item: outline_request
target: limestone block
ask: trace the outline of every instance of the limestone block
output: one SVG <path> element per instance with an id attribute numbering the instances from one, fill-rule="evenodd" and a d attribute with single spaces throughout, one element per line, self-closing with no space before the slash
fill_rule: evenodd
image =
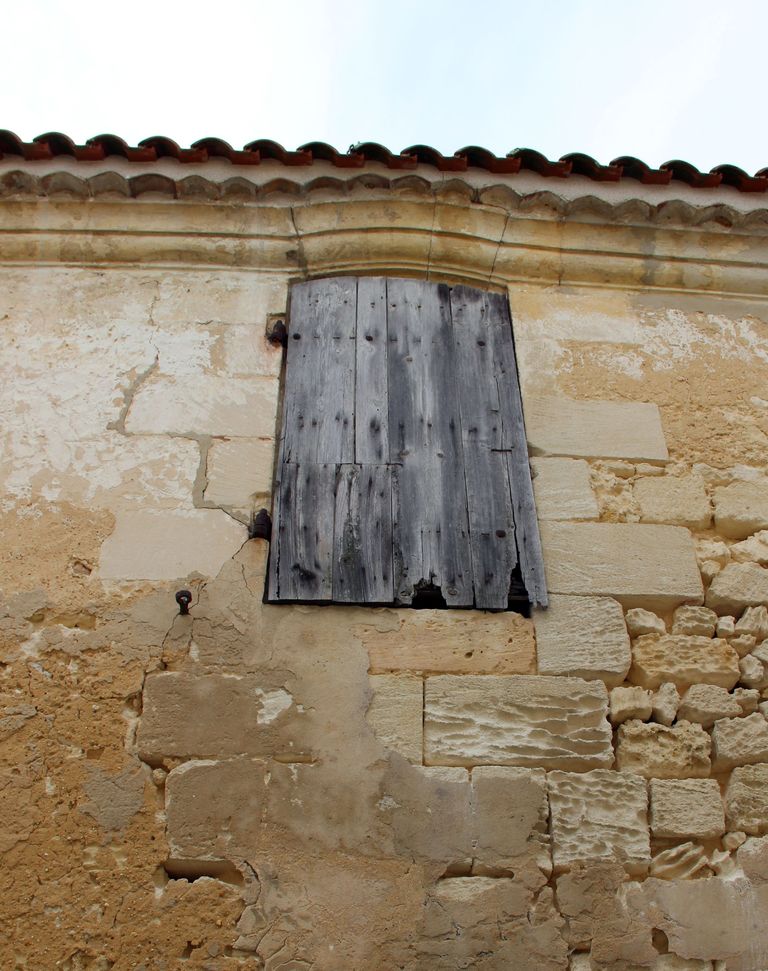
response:
<path id="1" fill-rule="evenodd" d="M 628 721 L 619 727 L 616 754 L 616 762 L 618 770 L 632 772 L 649 778 L 672 779 L 698 778 L 709 776 L 711 739 L 701 726 L 682 721 L 671 727 L 634 721 Z"/>
<path id="2" fill-rule="evenodd" d="M 741 684 L 751 689 L 761 689 L 768 686 L 768 677 L 765 666 L 761 660 L 753 655 L 749 654 L 740 659 L 739 663 Z"/>
<path id="3" fill-rule="evenodd" d="M 690 532 L 682 527 L 615 523 L 566 523 L 545 522 L 540 525 L 549 590 L 553 593 L 612 596 L 626 607 L 641 607 L 663 613 L 683 603 L 702 603 L 703 591 Z"/>
<path id="4" fill-rule="evenodd" d="M 585 520 L 596 519 L 600 516 L 597 503 L 590 484 L 590 469 L 586 461 L 566 458 L 539 458 L 531 460 L 537 517 L 541 520 Z"/>
<path id="5" fill-rule="evenodd" d="M 98 572 L 100 579 L 121 580 L 158 580 L 183 578 L 194 572 L 207 576 L 216 576 L 224 563 L 232 557 L 248 539 L 248 529 L 220 510 L 195 509 L 188 511 L 159 511 L 149 510 L 117 513 L 114 532 L 102 544 Z"/>
<path id="6" fill-rule="evenodd" d="M 640 478 L 634 484 L 634 497 L 639 507 L 641 522 L 656 523 L 664 523 L 696 529 L 706 529 L 711 522 L 712 511 L 702 480 L 694 476 L 664 476 L 656 478 Z"/>
<path id="7" fill-rule="evenodd" d="M 678 718 L 699 724 L 706 728 L 711 727 L 717 720 L 726 718 L 741 717 L 742 713 L 742 707 L 734 694 L 729 693 L 726 689 L 720 686 L 707 684 L 699 684 L 690 686 L 683 697 L 678 712 Z"/>
<path id="8" fill-rule="evenodd" d="M 605 470 L 618 478 L 625 479 L 631 479 L 636 473 L 636 466 L 632 463 L 621 460 L 605 460 L 601 462 L 601 468 Z M 663 475 L 663 468 L 658 468 L 654 466 L 646 466 Z"/>
<path id="9" fill-rule="evenodd" d="M 396 751 L 411 762 L 422 762 L 423 682 L 419 676 L 402 675 L 378 675 L 370 677 L 372 697 L 366 717 L 378 740 L 386 749 Z"/>
<path id="10" fill-rule="evenodd" d="M 666 626 L 662 618 L 651 612 L 642 608 L 632 608 L 626 612 L 625 621 L 631 638 L 635 638 L 644 634 L 666 634 Z"/>
<path id="11" fill-rule="evenodd" d="M 768 530 L 761 530 L 748 538 L 730 547 L 730 555 L 734 562 L 753 562 L 763 566 L 768 566 Z"/>
<path id="12" fill-rule="evenodd" d="M 760 640 L 768 638 L 768 609 L 764 606 L 746 607 L 746 609 L 735 625 L 734 631 L 736 635 L 751 635 Z"/>
<path id="13" fill-rule="evenodd" d="M 731 852 L 735 850 L 744 843 L 747 838 L 746 833 L 739 831 L 733 831 L 725 834 L 722 839 L 722 844 L 725 850 Z"/>
<path id="14" fill-rule="evenodd" d="M 735 617 L 726 615 L 719 617 L 716 626 L 715 637 L 729 639 L 735 636 Z"/>
<path id="15" fill-rule="evenodd" d="M 711 875 L 708 868 L 709 860 L 706 853 L 702 847 L 692 842 L 688 841 L 655 853 L 650 863 L 650 876 L 666 881 L 690 879 L 698 874 Z"/>
<path id="16" fill-rule="evenodd" d="M 532 455 L 555 455 L 591 458 L 618 458 L 633 461 L 665 461 L 668 456 L 657 405 L 647 403 L 579 400 L 557 397 L 538 397 L 526 396 L 525 407 L 526 431 Z"/>
<path id="17" fill-rule="evenodd" d="M 576 863 L 614 860 L 621 862 L 630 873 L 645 873 L 650 860 L 650 850 L 647 817 L 647 790 L 645 780 L 635 775 L 600 769 L 584 773 L 550 772 L 547 777 L 550 806 L 553 862 L 556 873 L 568 870 Z"/>
<path id="18" fill-rule="evenodd" d="M 752 652 L 756 645 L 756 639 L 754 635 L 741 634 L 728 639 L 731 646 L 741 658 Z"/>
<path id="19" fill-rule="evenodd" d="M 752 837 L 744 841 L 737 850 L 736 854 L 737 862 L 749 880 L 755 884 L 768 882 L 768 836 L 758 838 Z"/>
<path id="20" fill-rule="evenodd" d="M 716 488 L 714 493 L 715 515 L 715 525 L 718 532 L 732 539 L 742 540 L 759 530 L 768 529 L 768 482 L 737 481 L 725 486 Z"/>
<path id="21" fill-rule="evenodd" d="M 358 611 L 350 625 L 351 633 L 360 639 L 369 656 L 371 673 L 414 671 L 429 673 L 512 674 L 534 674 L 536 653 L 533 621 L 511 612 L 492 613 L 473 610 L 385 609 Z"/>
<path id="22" fill-rule="evenodd" d="M 761 763 L 734 768 L 725 792 L 725 805 L 727 822 L 729 829 L 755 835 L 768 833 L 768 763 Z"/>
<path id="23" fill-rule="evenodd" d="M 755 713 L 742 718 L 720 720 L 714 723 L 712 734 L 713 756 L 713 767 L 715 771 L 723 771 L 739 766 L 768 762 L 768 722 L 761 714 Z"/>
<path id="24" fill-rule="evenodd" d="M 705 587 L 709 586 L 714 578 L 722 571 L 722 567 L 717 562 L 708 560 L 701 563 L 700 568 L 702 581 Z"/>
<path id="25" fill-rule="evenodd" d="M 652 711 L 653 719 L 662 725 L 669 726 L 673 723 L 678 712 L 681 698 L 676 687 L 672 682 L 664 682 L 653 695 L 652 702 Z"/>
<path id="26" fill-rule="evenodd" d="M 284 726 L 302 716 L 294 708 L 292 696 L 280 686 L 270 689 L 264 685 L 264 677 L 223 675 L 196 675 L 180 672 L 161 672 L 146 676 L 143 696 L 143 711 L 137 734 L 137 748 L 144 761 L 158 762 L 166 758 L 221 758 L 243 754 L 248 755 L 272 754 L 279 745 Z"/>
<path id="27" fill-rule="evenodd" d="M 706 637 L 713 637 L 718 619 L 717 614 L 706 607 L 698 606 L 681 606 L 674 611 L 671 634 L 696 635 Z"/>
<path id="28" fill-rule="evenodd" d="M 274 438 L 276 433 L 276 420 L 279 385 L 277 378 L 253 376 L 246 379 L 197 373 L 175 377 L 158 376 L 149 378 L 138 390 L 131 403 L 125 423 L 126 430 L 134 434 L 163 434 L 206 435 L 257 438 Z"/>
<path id="29" fill-rule="evenodd" d="M 697 683 L 713 684 L 732 689 L 739 679 L 738 655 L 726 640 L 670 634 L 662 636 L 654 635 L 643 635 L 634 642 L 632 650 L 632 664 L 629 674 L 629 681 L 650 688 L 657 688 L 662 682 L 672 682 L 681 688 Z"/>
<path id="30" fill-rule="evenodd" d="M 718 783 L 712 779 L 652 779 L 649 784 L 650 806 L 650 824 L 653 835 L 658 838 L 687 839 L 709 839 L 722 836 L 725 831 L 724 809 Z"/>
<path id="31" fill-rule="evenodd" d="M 271 440 L 234 439 L 214 442 L 208 451 L 206 469 L 207 484 L 204 493 L 204 499 L 212 503 L 239 508 L 247 508 L 255 494 L 270 494 L 272 486 L 272 465 L 275 446 Z"/>
<path id="32" fill-rule="evenodd" d="M 631 661 L 630 643 L 621 608 L 617 601 L 608 598 L 559 595 L 551 595 L 548 609 L 534 612 L 538 669 L 540 674 L 577 676 L 589 679 L 599 678 L 610 686 L 619 684 L 624 680 Z"/>
<path id="33" fill-rule="evenodd" d="M 713 561 L 717 563 L 721 566 L 725 566 L 729 560 L 731 555 L 729 546 L 725 542 L 708 538 L 698 538 L 696 541 L 696 556 L 700 564 L 706 561 Z"/>
<path id="34" fill-rule="evenodd" d="M 610 720 L 613 725 L 618 725 L 629 719 L 637 719 L 644 721 L 650 718 L 653 708 L 653 701 L 651 692 L 646 689 L 635 686 L 619 686 L 610 690 Z"/>
<path id="35" fill-rule="evenodd" d="M 607 692 L 603 682 L 561 677 L 471 676 L 441 676 L 427 678 L 425 692 L 425 761 L 430 764 L 455 765 L 513 765 L 584 770 L 611 764 L 613 757 L 610 726 L 607 720 Z"/>
<path id="36" fill-rule="evenodd" d="M 740 707 L 742 715 L 748 715 L 758 711 L 760 700 L 760 692 L 756 690 L 743 688 L 739 687 L 734 690 L 733 695 Z"/>
<path id="37" fill-rule="evenodd" d="M 715 576 L 707 592 L 705 603 L 719 614 L 737 614 L 749 606 L 768 604 L 768 570 L 752 563 L 731 563 Z"/>

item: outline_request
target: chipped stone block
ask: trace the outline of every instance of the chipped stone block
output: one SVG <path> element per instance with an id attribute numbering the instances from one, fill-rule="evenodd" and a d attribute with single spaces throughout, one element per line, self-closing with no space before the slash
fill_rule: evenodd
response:
<path id="1" fill-rule="evenodd" d="M 708 637 L 714 637 L 718 616 L 714 611 L 702 606 L 681 606 L 674 611 L 671 634 L 690 635 Z"/>
<path id="2" fill-rule="evenodd" d="M 142 759 L 151 763 L 168 758 L 224 758 L 230 756 L 271 754 L 282 746 L 289 747 L 287 738 L 282 740 L 283 732 L 301 716 L 295 709 L 291 695 L 283 687 L 268 688 L 262 676 L 196 675 L 179 672 L 161 672 L 147 675 L 143 694 L 143 712 L 138 726 L 137 747 Z"/>
<path id="3" fill-rule="evenodd" d="M 760 692 L 757 690 L 738 687 L 734 690 L 733 695 L 739 705 L 742 715 L 748 715 L 757 711 L 759 706 L 760 698 Z"/>
<path id="4" fill-rule="evenodd" d="M 536 610 L 534 617 L 536 636 L 538 669 L 540 674 L 577 676 L 587 679 L 599 678 L 610 686 L 619 684 L 624 680 L 631 661 L 630 643 L 620 604 L 607 598 L 552 595 L 547 610 Z"/>
<path id="5" fill-rule="evenodd" d="M 768 566 L 768 530 L 761 530 L 748 538 L 730 547 L 730 555 L 734 562 L 753 562 L 763 566 Z"/>
<path id="6" fill-rule="evenodd" d="M 531 460 L 537 517 L 541 520 L 590 520 L 599 518 L 597 502 L 590 485 L 590 469 L 586 461 L 566 458 L 540 458 Z"/>
<path id="7" fill-rule="evenodd" d="M 764 664 L 758 657 L 748 654 L 740 659 L 739 663 L 740 675 L 740 682 L 748 688 L 753 689 L 760 689 L 768 687 L 768 675 Z"/>
<path id="8" fill-rule="evenodd" d="M 611 764 L 613 757 L 610 726 L 607 720 L 607 691 L 603 682 L 561 677 L 473 676 L 440 676 L 427 678 L 425 693 L 425 759 L 429 764 L 458 765 L 499 764 L 583 770 Z"/>
<path id="9" fill-rule="evenodd" d="M 741 658 L 752 652 L 756 645 L 756 639 L 754 635 L 750 634 L 742 634 L 728 639 L 731 646 Z"/>
<path id="10" fill-rule="evenodd" d="M 729 639 L 735 636 L 735 617 L 727 615 L 725 616 L 719 617 L 716 625 L 715 636 L 719 638 Z"/>
<path id="11" fill-rule="evenodd" d="M 653 708 L 652 693 L 646 689 L 635 686 L 620 686 L 613 688 L 610 692 L 610 720 L 613 725 L 617 725 L 629 719 L 637 719 L 644 721 L 650 718 Z"/>
<path id="12" fill-rule="evenodd" d="M 114 531 L 103 543 L 100 556 L 98 574 L 101 579 L 120 580 L 158 580 L 183 578 L 194 572 L 207 576 L 216 576 L 225 562 L 234 555 L 248 538 L 247 528 L 220 510 L 197 509 L 186 511 L 156 511 L 118 512 Z"/>
<path id="13" fill-rule="evenodd" d="M 694 476 L 677 477 L 665 476 L 657 478 L 641 478 L 634 483 L 634 495 L 640 510 L 641 521 L 651 523 L 664 523 L 695 529 L 706 529 L 711 521 L 712 512 L 702 479 Z"/>
<path id="14" fill-rule="evenodd" d="M 729 829 L 755 835 L 759 835 L 768 832 L 768 763 L 761 763 L 734 768 L 725 792 L 725 805 L 727 822 Z"/>
<path id="15" fill-rule="evenodd" d="M 653 856 L 650 865 L 650 875 L 655 878 L 670 881 L 690 879 L 703 871 L 708 873 L 708 858 L 703 848 L 689 841 L 658 852 Z"/>
<path id="16" fill-rule="evenodd" d="M 616 761 L 618 770 L 632 772 L 645 777 L 665 779 L 705 777 L 709 775 L 711 738 L 701 726 L 682 721 L 671 727 L 655 724 L 648 724 L 637 721 L 627 721 L 618 730 Z"/>
<path id="17" fill-rule="evenodd" d="M 636 473 L 636 466 L 632 463 L 620 460 L 605 460 L 601 462 L 601 467 L 615 476 L 622 479 L 631 479 Z M 659 469 L 659 472 L 663 473 L 663 469 Z M 653 465 L 652 468 L 657 469 Z"/>
<path id="18" fill-rule="evenodd" d="M 607 596 L 618 600 L 625 607 L 639 607 L 663 613 L 683 603 L 702 603 L 703 590 L 690 532 L 680 527 L 638 524 L 545 522 L 540 525 L 549 590 L 553 593 Z"/>
<path id="19" fill-rule="evenodd" d="M 670 634 L 662 636 L 652 635 L 643 635 L 634 642 L 632 650 L 632 664 L 629 674 L 629 680 L 644 687 L 657 688 L 662 682 L 671 682 L 682 688 L 697 683 L 715 684 L 730 689 L 739 681 L 738 655 L 726 640 Z"/>
<path id="20" fill-rule="evenodd" d="M 663 619 L 650 611 L 639 608 L 632 608 L 626 612 L 625 620 L 631 639 L 646 634 L 666 634 L 666 627 Z"/>
<path id="21" fill-rule="evenodd" d="M 697 560 L 701 563 L 708 561 L 713 561 L 717 563 L 721 566 L 725 566 L 730 558 L 730 550 L 727 544 L 722 541 L 705 538 L 700 538 L 696 540 L 696 552 Z"/>
<path id="22" fill-rule="evenodd" d="M 706 594 L 706 605 L 720 614 L 737 614 L 750 606 L 768 604 L 768 570 L 752 563 L 730 563 L 715 576 Z"/>
<path id="23" fill-rule="evenodd" d="M 736 636 L 751 635 L 760 640 L 768 638 L 768 609 L 764 606 L 746 607 L 746 609 L 735 625 L 734 631 Z"/>
<path id="24" fill-rule="evenodd" d="M 640 874 L 646 872 L 650 858 L 650 850 L 647 819 L 647 790 L 645 780 L 630 774 L 598 769 L 586 773 L 550 772 L 547 777 L 550 806 L 553 862 L 556 873 L 568 870 L 576 863 L 615 860 L 623 864 L 630 873 Z"/>
<path id="25" fill-rule="evenodd" d="M 716 488 L 714 493 L 715 515 L 715 525 L 718 532 L 727 537 L 738 540 L 743 540 L 757 531 L 766 529 L 768 525 L 768 483 L 762 482 L 738 481 L 726 486 Z"/>
<path id="26" fill-rule="evenodd" d="M 658 838 L 687 839 L 709 839 L 722 836 L 725 831 L 725 815 L 718 783 L 712 779 L 652 779 L 649 784 L 650 804 L 650 824 L 653 835 Z"/>
<path id="27" fill-rule="evenodd" d="M 742 717 L 742 707 L 736 697 L 721 686 L 704 684 L 698 684 L 690 687 L 683 697 L 678 712 L 678 718 L 699 724 L 708 729 L 719 719 L 737 717 Z"/>
<path id="28" fill-rule="evenodd" d="M 739 766 L 768 762 L 768 722 L 761 714 L 755 713 L 745 717 L 734 719 L 725 719 L 715 722 L 712 732 L 713 758 L 714 771 L 723 771 Z"/>
<path id="29" fill-rule="evenodd" d="M 749 880 L 755 884 L 768 882 L 768 837 L 764 836 L 759 838 L 753 837 L 744 840 L 737 850 L 736 854 L 737 862 Z"/>
<path id="30" fill-rule="evenodd" d="M 555 455 L 591 458 L 616 458 L 634 461 L 665 461 L 668 457 L 658 407 L 653 404 L 626 402 L 574 400 L 569 398 L 527 396 L 525 403 L 526 429 L 529 445 L 533 455 Z"/>
<path id="31" fill-rule="evenodd" d="M 716 576 L 722 571 L 722 567 L 717 562 L 708 560 L 700 564 L 700 570 L 703 583 L 707 588 Z"/>
<path id="32" fill-rule="evenodd" d="M 652 711 L 653 719 L 664 726 L 671 726 L 678 712 L 680 701 L 680 696 L 675 685 L 670 682 L 664 682 L 652 696 Z"/>
<path id="33" fill-rule="evenodd" d="M 396 751 L 410 762 L 422 762 L 423 682 L 420 677 L 405 675 L 378 675 L 370 677 L 372 696 L 367 715 L 367 720 L 378 740 L 385 749 Z"/>
<path id="34" fill-rule="evenodd" d="M 272 466 L 275 445 L 272 441 L 237 439 L 225 441 L 215 441 L 208 450 L 206 470 L 207 485 L 204 492 L 206 502 L 238 508 L 245 508 L 249 506 L 254 495 L 270 493 L 272 486 Z"/>

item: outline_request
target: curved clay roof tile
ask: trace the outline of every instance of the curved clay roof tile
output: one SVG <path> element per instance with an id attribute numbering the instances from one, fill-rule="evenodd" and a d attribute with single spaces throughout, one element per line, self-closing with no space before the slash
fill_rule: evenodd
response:
<path id="1" fill-rule="evenodd" d="M 442 171 L 465 171 L 467 167 L 467 160 L 457 155 L 447 157 L 443 156 L 440 152 L 430 146 L 422 145 L 415 145 L 403 150 L 402 154 L 416 158 L 419 164 L 424 164 L 431 165 Z"/>
<path id="2" fill-rule="evenodd" d="M 619 165 L 603 165 L 587 154 L 581 153 L 570 153 L 561 157 L 560 161 L 571 165 L 571 173 L 585 176 L 595 181 L 617 181 L 621 178 L 622 170 Z"/>
<path id="3" fill-rule="evenodd" d="M 499 157 L 481 146 L 467 146 L 457 151 L 454 155 L 466 159 L 468 165 L 485 169 L 493 173 L 504 174 L 515 174 L 520 171 L 521 163 L 519 158 L 510 156 L 504 157 Z"/>
<path id="4" fill-rule="evenodd" d="M 622 167 L 623 177 L 636 179 L 644 184 L 668 185 L 672 178 L 672 172 L 653 169 L 641 160 L 631 156 L 623 156 L 613 160 L 610 164 Z"/>
<path id="5" fill-rule="evenodd" d="M 571 173 L 571 163 L 567 161 L 561 161 L 553 162 L 549 160 L 541 153 L 535 150 L 526 148 L 518 148 L 509 153 L 507 157 L 518 158 L 523 169 L 534 171 L 538 174 L 547 177 L 554 177 L 565 178 Z"/>

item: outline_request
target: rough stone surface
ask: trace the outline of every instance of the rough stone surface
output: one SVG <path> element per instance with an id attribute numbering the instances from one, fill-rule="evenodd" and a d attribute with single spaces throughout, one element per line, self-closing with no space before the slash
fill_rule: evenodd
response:
<path id="1" fill-rule="evenodd" d="M 590 484 L 590 472 L 588 462 L 579 459 L 557 458 L 538 458 L 531 461 L 537 517 L 541 520 L 593 520 L 598 518 L 599 514 L 598 506 Z"/>
<path id="2" fill-rule="evenodd" d="M 674 611 L 671 634 L 694 635 L 713 638 L 718 618 L 717 614 L 708 608 L 699 606 L 681 606 Z"/>
<path id="3" fill-rule="evenodd" d="M 678 712 L 678 718 L 697 723 L 708 729 L 719 719 L 742 716 L 742 708 L 735 695 L 730 693 L 724 688 L 716 685 L 698 684 L 690 687 L 683 696 Z"/>
<path id="4" fill-rule="evenodd" d="M 653 719 L 663 725 L 670 726 L 677 715 L 680 703 L 680 695 L 675 685 L 669 682 L 664 682 L 654 693 L 652 697 L 652 709 Z"/>
<path id="5" fill-rule="evenodd" d="M 713 767 L 715 771 L 724 771 L 735 767 L 758 763 L 768 762 L 768 722 L 761 714 L 755 713 L 742 718 L 720 720 L 714 723 L 712 734 L 713 756 Z"/>
<path id="6" fill-rule="evenodd" d="M 662 682 L 672 682 L 681 688 L 698 683 L 719 685 L 730 689 L 739 681 L 738 655 L 726 640 L 671 634 L 662 636 L 652 635 L 643 635 L 634 642 L 632 649 L 632 664 L 628 678 L 634 683 L 650 688 L 657 688 Z"/>
<path id="7" fill-rule="evenodd" d="M 683 603 L 702 603 L 703 590 L 690 533 L 681 527 L 637 524 L 605 523 L 550 523 L 541 524 L 541 531 L 548 585 L 552 593 L 610 596 L 626 607 L 641 607 L 662 613 Z"/>
<path id="8" fill-rule="evenodd" d="M 759 530 L 768 528 L 768 483 L 761 482 L 738 481 L 723 487 L 716 488 L 714 493 L 715 515 L 715 528 L 723 535 L 733 539 L 742 540 Z"/>
<path id="9" fill-rule="evenodd" d="M 757 838 L 748 838 L 738 848 L 736 854 L 737 861 L 747 878 L 754 883 L 763 883 L 768 882 L 768 836 Z"/>
<path id="10" fill-rule="evenodd" d="M 665 461 L 668 455 L 657 406 L 653 404 L 602 401 L 572 400 L 564 398 L 528 398 L 525 402 L 526 429 L 529 445 L 534 455 L 554 455 L 637 460 Z"/>
<path id="11" fill-rule="evenodd" d="M 710 859 L 701 845 L 688 841 L 656 852 L 651 860 L 650 871 L 651 876 L 664 880 L 670 881 L 710 875 L 709 865 Z"/>
<path id="12" fill-rule="evenodd" d="M 634 495 L 639 507 L 641 521 L 651 523 L 663 523 L 697 529 L 706 529 L 711 521 L 712 511 L 702 480 L 692 476 L 679 477 L 664 476 L 655 478 L 641 478 L 634 483 Z"/>
<path id="13" fill-rule="evenodd" d="M 607 719 L 607 692 L 604 683 L 573 678 L 533 677 L 442 676 L 427 678 L 425 692 L 425 759 L 429 764 L 459 765 L 499 764 L 585 770 L 610 764 L 613 759 L 610 728 Z"/>
<path id="14" fill-rule="evenodd" d="M 740 678 L 740 682 L 749 689 L 762 689 L 768 686 L 768 675 L 764 664 L 760 658 L 750 654 L 746 655 L 739 660 Z"/>
<path id="15" fill-rule="evenodd" d="M 724 638 L 728 639 L 735 636 L 735 618 L 727 615 L 725 616 L 719 617 L 716 625 L 715 636 L 719 638 Z"/>
<path id="16" fill-rule="evenodd" d="M 535 611 L 534 616 L 538 670 L 540 674 L 577 676 L 587 679 L 599 678 L 610 686 L 619 684 L 624 680 L 631 661 L 630 642 L 620 605 L 614 600 L 607 598 L 552 595 L 548 609 Z"/>
<path id="17" fill-rule="evenodd" d="M 645 779 L 626 773 L 616 773 L 609 770 L 594 770 L 586 773 L 550 772 L 547 777 L 550 805 L 553 861 L 556 872 L 566 870 L 579 862 L 614 860 L 625 866 L 629 872 L 640 873 L 646 871 L 650 860 L 650 851 L 647 818 L 647 791 Z"/>
<path id="18" fill-rule="evenodd" d="M 714 577 L 706 595 L 706 605 L 720 614 L 736 614 L 750 606 L 768 604 L 768 570 L 752 563 L 733 563 L 728 565 Z"/>
<path id="19" fill-rule="evenodd" d="M 751 635 L 758 639 L 762 640 L 768 637 L 768 609 L 764 606 L 755 606 L 751 607 L 747 607 L 744 612 L 735 625 L 734 631 L 735 635 Z"/>
<path id="20" fill-rule="evenodd" d="M 724 809 L 718 783 L 712 779 L 652 779 L 649 784 L 651 833 L 658 838 L 687 839 L 709 839 L 722 836 L 725 831 Z"/>
<path id="21" fill-rule="evenodd" d="M 666 634 L 666 626 L 663 619 L 650 611 L 640 608 L 631 608 L 626 613 L 625 620 L 629 634 L 633 638 L 646 634 Z"/>
<path id="22" fill-rule="evenodd" d="M 266 497 L 272 488 L 272 467 L 275 444 L 270 440 L 235 439 L 226 441 L 214 441 L 207 454 L 206 473 L 207 484 L 204 493 L 205 500 L 214 504 L 238 508 L 250 508 L 254 496 Z"/>
<path id="23" fill-rule="evenodd" d="M 761 530 L 748 538 L 730 547 L 730 556 L 734 562 L 753 562 L 763 566 L 768 566 L 768 530 Z"/>
<path id="24" fill-rule="evenodd" d="M 768 832 L 768 763 L 760 763 L 735 768 L 731 774 L 725 793 L 726 818 L 729 829 L 755 835 Z"/>
<path id="25" fill-rule="evenodd" d="M 613 725 L 617 725 L 629 719 L 637 719 L 644 721 L 650 718 L 653 708 L 653 700 L 651 692 L 646 689 L 635 686 L 620 686 L 612 689 L 610 693 L 610 720 Z"/>
<path id="26" fill-rule="evenodd" d="M 664 779 L 705 777 L 709 775 L 711 739 L 701 726 L 682 721 L 671 727 L 654 724 L 646 724 L 639 721 L 629 721 L 620 726 L 617 739 L 616 762 L 618 769 L 647 777 Z"/>
<path id="27" fill-rule="evenodd" d="M 423 743 L 423 682 L 421 678 L 407 675 L 377 675 L 370 678 L 372 697 L 366 718 L 378 740 L 386 749 L 395 751 L 411 762 L 421 762 Z"/>

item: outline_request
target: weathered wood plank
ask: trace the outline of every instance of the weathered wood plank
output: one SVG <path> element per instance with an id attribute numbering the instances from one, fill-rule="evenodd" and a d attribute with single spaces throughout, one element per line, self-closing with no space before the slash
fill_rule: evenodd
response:
<path id="1" fill-rule="evenodd" d="M 393 531 L 397 548 L 395 596 L 399 602 L 410 603 L 419 584 L 438 585 L 448 606 L 472 606 L 472 571 L 459 409 L 455 391 L 455 368 L 449 292 L 447 287 L 414 280 L 387 280 L 389 411 L 389 461 L 402 467 L 398 470 Z"/>
<path id="2" fill-rule="evenodd" d="M 286 365 L 284 428 L 280 461 L 302 464 L 354 463 L 355 353 L 357 279 L 352 277 L 310 281 L 292 287 Z"/>
<path id="3" fill-rule="evenodd" d="M 334 537 L 333 601 L 345 603 L 391 603 L 393 599 L 392 504 L 391 471 L 387 465 L 341 465 L 337 471 Z"/>
<path id="4" fill-rule="evenodd" d="M 278 550 L 274 568 L 277 584 L 272 590 L 275 600 L 328 601 L 332 600 L 334 497 L 336 464 L 304 464 L 284 463 L 281 469 L 279 488 L 279 503 L 280 517 L 277 527 Z"/>
<path id="5" fill-rule="evenodd" d="M 502 446 L 507 465 L 516 531 L 516 539 L 522 577 L 531 603 L 546 606 L 548 602 L 544 566 L 532 485 L 520 387 L 512 335 L 512 327 L 506 295 L 488 294 L 493 326 L 489 329 L 493 344 L 494 371 L 499 391 L 499 400 L 502 425 Z"/>
<path id="6" fill-rule="evenodd" d="M 386 283 L 385 278 L 360 278 L 358 282 L 357 301 L 355 409 L 355 460 L 357 464 L 387 463 L 389 453 L 388 428 L 387 324 Z"/>
<path id="7" fill-rule="evenodd" d="M 456 388 L 460 406 L 465 477 L 466 481 L 474 584 L 475 607 L 482 609 L 507 610 L 512 572 L 517 564 L 515 527 L 505 455 L 502 451 L 502 428 L 498 389 L 494 373 L 493 346 L 488 330 L 494 326 L 492 305 L 488 294 L 474 288 L 456 286 L 451 289 L 451 307 L 455 348 Z"/>

